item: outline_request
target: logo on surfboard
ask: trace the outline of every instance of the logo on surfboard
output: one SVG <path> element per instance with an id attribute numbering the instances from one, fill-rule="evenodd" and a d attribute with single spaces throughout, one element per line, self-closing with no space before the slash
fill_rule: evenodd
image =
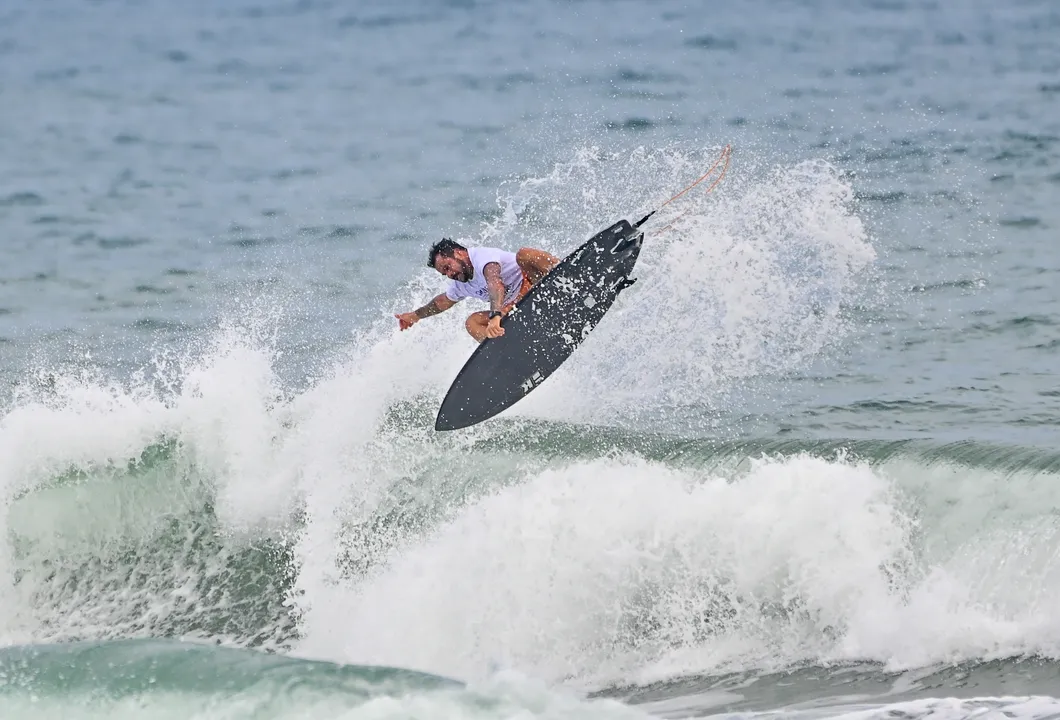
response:
<path id="1" fill-rule="evenodd" d="M 521 386 L 524 394 L 529 392 L 544 380 L 541 372 L 537 371 L 523 382 Z"/>

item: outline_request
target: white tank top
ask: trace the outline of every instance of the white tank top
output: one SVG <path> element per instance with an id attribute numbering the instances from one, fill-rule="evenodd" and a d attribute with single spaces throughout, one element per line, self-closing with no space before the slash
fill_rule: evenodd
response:
<path id="1" fill-rule="evenodd" d="M 468 247 L 468 254 L 474 269 L 474 276 L 467 282 L 450 281 L 446 294 L 450 300 L 457 301 L 467 297 L 473 297 L 488 301 L 489 297 L 483 269 L 489 262 L 498 262 L 501 269 L 501 278 L 505 288 L 505 304 L 515 299 L 523 280 L 523 273 L 517 263 L 515 253 L 488 247 Z"/>

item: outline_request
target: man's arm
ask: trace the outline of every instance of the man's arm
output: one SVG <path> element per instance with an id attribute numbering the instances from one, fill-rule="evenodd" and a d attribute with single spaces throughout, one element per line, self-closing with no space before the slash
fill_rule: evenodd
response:
<path id="1" fill-rule="evenodd" d="M 452 300 L 444 293 L 437 296 L 425 305 L 413 311 L 420 320 L 430 316 L 443 312 L 456 304 L 456 301 Z"/>
<path id="2" fill-rule="evenodd" d="M 452 300 L 444 292 L 434 298 L 425 305 L 411 312 L 398 314 L 395 315 L 399 322 L 400 329 L 404 330 L 409 328 L 420 320 L 445 311 L 455 305 L 457 301 Z"/>
<path id="3" fill-rule="evenodd" d="M 501 267 L 499 263 L 495 262 L 488 262 L 483 269 L 483 274 L 486 281 L 490 304 L 490 311 L 499 311 L 503 308 L 506 291 L 501 276 Z"/>
<path id="4" fill-rule="evenodd" d="M 499 314 L 503 307 L 506 291 L 501 276 L 500 263 L 490 262 L 483 269 L 483 274 L 486 280 L 490 303 L 490 313 L 492 317 L 488 320 L 485 337 L 494 338 L 504 335 L 504 330 L 500 323 L 501 319 Z M 492 316 L 494 312 L 499 313 L 495 316 Z"/>

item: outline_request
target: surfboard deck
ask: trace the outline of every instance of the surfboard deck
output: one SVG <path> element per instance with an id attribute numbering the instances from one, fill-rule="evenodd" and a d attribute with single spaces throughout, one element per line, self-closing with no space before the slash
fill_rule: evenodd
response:
<path id="1" fill-rule="evenodd" d="M 441 431 L 465 428 L 490 418 L 516 403 L 540 385 L 567 359 L 597 325 L 622 291 L 636 281 L 629 277 L 639 256 L 644 232 L 623 219 L 595 235 L 568 255 L 528 292 L 502 321 L 505 336 L 483 340 L 472 354 L 454 380 L 438 411 L 434 429 Z"/>

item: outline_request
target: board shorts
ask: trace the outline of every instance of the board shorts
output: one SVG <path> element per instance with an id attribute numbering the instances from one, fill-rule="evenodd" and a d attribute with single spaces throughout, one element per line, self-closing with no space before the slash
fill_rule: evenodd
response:
<path id="1" fill-rule="evenodd" d="M 522 274 L 522 281 L 518 292 L 513 300 L 502 307 L 501 311 L 503 316 L 507 316 L 517 303 L 528 293 L 532 286 L 532 284 L 524 271 Z"/>

